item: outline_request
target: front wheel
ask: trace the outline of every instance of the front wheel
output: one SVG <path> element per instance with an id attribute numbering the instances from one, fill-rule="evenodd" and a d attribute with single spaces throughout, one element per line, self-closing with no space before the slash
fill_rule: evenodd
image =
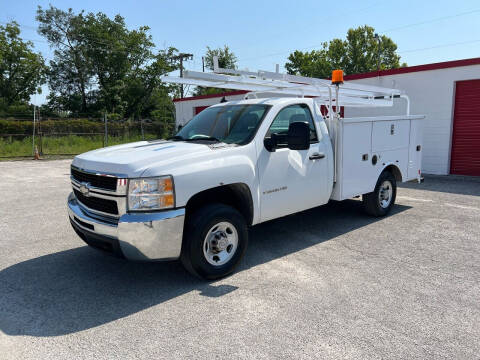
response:
<path id="1" fill-rule="evenodd" d="M 229 206 L 217 203 L 207 205 L 199 209 L 187 220 L 184 235 L 181 258 L 181 262 L 188 271 L 194 275 L 206 279 L 217 279 L 232 273 L 243 257 L 248 243 L 248 230 L 244 217 L 235 209 Z"/>
<path id="2" fill-rule="evenodd" d="M 375 189 L 372 193 L 364 194 L 362 198 L 365 210 L 369 214 L 378 217 L 387 215 L 389 213 L 395 202 L 397 189 L 395 178 L 392 173 L 388 171 L 384 171 L 380 176 L 377 182 Z"/>

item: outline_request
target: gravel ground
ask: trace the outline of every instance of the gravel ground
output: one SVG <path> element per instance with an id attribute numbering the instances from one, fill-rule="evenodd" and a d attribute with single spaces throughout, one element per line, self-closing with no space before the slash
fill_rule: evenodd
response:
<path id="1" fill-rule="evenodd" d="M 131 263 L 105 255 L 84 245 L 71 229 L 67 219 L 66 198 L 69 192 L 69 160 L 0 162 L 0 355 L 2 359 L 94 358 L 98 359 L 117 358 L 321 358 L 325 359 L 416 358 L 479 358 L 480 345 L 480 178 L 428 176 L 424 184 L 405 184 L 398 190 L 397 205 L 390 217 L 375 220 L 363 214 L 360 202 L 355 200 L 335 203 L 254 227 L 246 257 L 237 273 L 221 281 L 206 283 L 191 277 L 177 262 L 159 263 Z"/>

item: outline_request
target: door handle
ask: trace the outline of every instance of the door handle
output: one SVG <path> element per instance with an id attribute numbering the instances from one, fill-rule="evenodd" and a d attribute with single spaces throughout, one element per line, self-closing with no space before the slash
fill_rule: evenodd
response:
<path id="1" fill-rule="evenodd" d="M 308 158 L 311 160 L 321 159 L 325 157 L 325 154 L 323 153 L 314 153 Z"/>

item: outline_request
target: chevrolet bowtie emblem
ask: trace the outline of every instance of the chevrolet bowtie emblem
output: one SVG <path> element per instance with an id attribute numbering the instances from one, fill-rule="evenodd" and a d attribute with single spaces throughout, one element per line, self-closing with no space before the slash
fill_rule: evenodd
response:
<path id="1" fill-rule="evenodd" d="M 89 192 L 90 192 L 89 186 L 91 185 L 88 183 L 82 183 L 79 188 L 79 190 L 83 196 L 88 197 L 90 196 Z"/>

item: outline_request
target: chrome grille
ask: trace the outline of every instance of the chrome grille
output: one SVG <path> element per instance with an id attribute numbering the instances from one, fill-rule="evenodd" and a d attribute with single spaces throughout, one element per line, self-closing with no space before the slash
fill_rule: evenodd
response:
<path id="1" fill-rule="evenodd" d="M 114 191 L 116 191 L 117 187 L 117 177 L 104 175 L 100 175 L 92 173 L 82 171 L 72 166 L 71 169 L 71 175 L 73 179 L 79 183 L 89 183 L 92 187 Z"/>
<path id="2" fill-rule="evenodd" d="M 91 196 L 88 197 L 83 195 L 81 192 L 74 188 L 73 190 L 76 197 L 79 202 L 89 208 L 93 210 L 99 211 L 105 213 L 115 215 L 119 214 L 117 203 L 115 200 L 110 200 L 102 198 Z"/>

